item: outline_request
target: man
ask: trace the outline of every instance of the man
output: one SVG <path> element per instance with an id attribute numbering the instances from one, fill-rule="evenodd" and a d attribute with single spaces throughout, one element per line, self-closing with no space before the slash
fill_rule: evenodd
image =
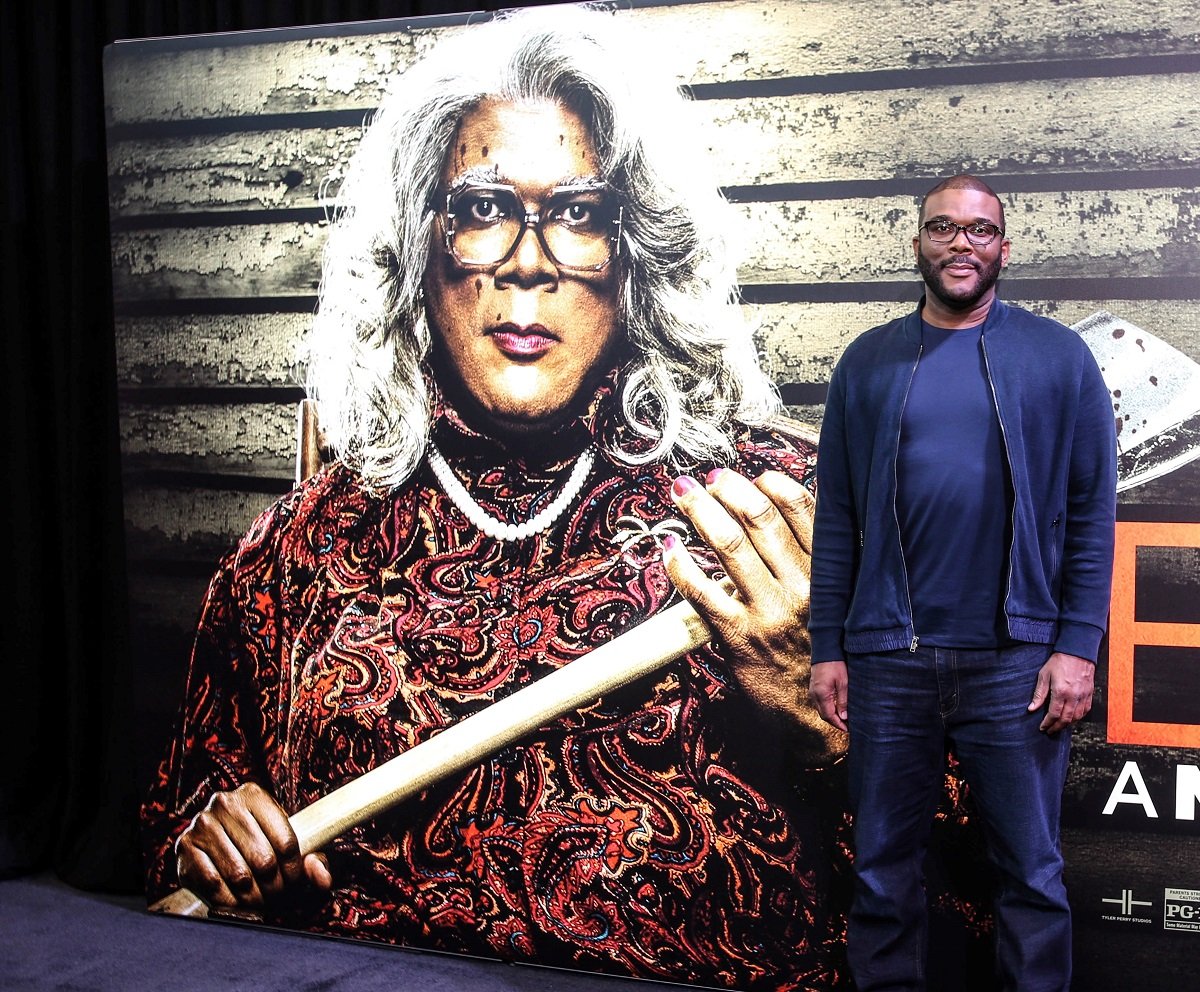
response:
<path id="1" fill-rule="evenodd" d="M 832 374 L 820 444 L 810 623 L 812 643 L 811 696 L 827 722 L 850 733 L 849 772 L 855 821 L 855 890 L 848 931 L 849 962 L 860 992 L 924 988 L 926 909 L 921 872 L 948 743 L 977 801 L 1000 882 L 996 903 L 998 972 L 1005 989 L 1056 990 L 1069 988 L 1071 935 L 1059 840 L 1061 794 L 1067 769 L 1070 727 L 1090 710 L 1096 652 L 1105 627 L 1111 578 L 1115 503 L 1115 430 L 1109 396 L 1094 360 L 1082 340 L 1067 328 L 1000 301 L 994 287 L 1010 253 L 1001 201 L 980 179 L 962 174 L 939 183 L 923 199 L 913 251 L 928 291 L 914 313 L 867 332 L 850 345 Z"/>

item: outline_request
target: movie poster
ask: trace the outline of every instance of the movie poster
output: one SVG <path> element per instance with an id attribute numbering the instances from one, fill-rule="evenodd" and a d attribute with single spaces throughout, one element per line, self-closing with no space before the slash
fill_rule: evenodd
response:
<path id="1" fill-rule="evenodd" d="M 1112 615 L 1092 715 L 1077 731 L 1064 809 L 1064 844 L 1075 923 L 1078 988 L 1175 990 L 1200 949 L 1200 863 L 1195 854 L 1200 783 L 1200 255 L 1198 239 L 1200 9 L 1123 2 L 875 3 L 722 1 L 703 3 L 616 3 L 595 14 L 628 38 L 629 73 L 647 65 L 688 98 L 653 129 L 660 148 L 696 148 L 695 170 L 722 193 L 744 326 L 787 406 L 786 467 L 805 479 L 832 365 L 855 335 L 910 310 L 921 293 L 910 249 L 919 196 L 944 175 L 972 171 L 1001 192 L 1013 249 L 999 295 L 1076 328 L 1096 356 L 1112 394 L 1121 465 Z M 269 506 L 309 512 L 289 498 L 297 479 L 297 419 L 331 213 L 371 116 L 413 71 L 487 28 L 492 15 L 453 16 L 121 43 L 106 51 L 111 228 L 131 618 L 139 681 L 141 779 L 149 786 L 178 737 L 176 712 L 204 675 L 188 674 L 198 628 L 249 631 L 257 613 L 199 615 L 214 574 L 270 600 L 284 580 L 255 571 L 249 545 L 234 572 L 217 565 Z M 297 913 L 274 924 L 533 963 L 734 989 L 835 988 L 844 973 L 838 945 L 848 854 L 835 748 L 756 710 L 721 656 L 701 647 L 633 685 L 589 698 L 429 779 L 392 813 L 397 829 L 346 828 L 385 865 L 326 916 Z M 538 667 L 513 680 L 513 659 L 549 658 L 561 670 L 669 603 L 659 560 L 669 534 L 704 555 L 665 498 L 661 476 L 644 499 L 612 503 L 611 556 L 572 563 L 570 584 L 604 601 L 564 626 L 561 592 L 538 591 L 504 619 L 510 654 L 468 642 L 517 580 L 477 562 L 429 575 L 404 616 L 420 652 L 393 666 L 345 666 L 323 687 L 296 653 L 295 685 L 310 677 L 307 712 L 274 699 L 274 723 L 221 709 L 230 687 L 211 685 L 213 706 L 191 731 L 253 738 L 278 769 L 299 768 L 293 799 L 382 763 L 392 739 L 411 746 L 534 680 Z M 936 978 L 943 988 L 989 988 L 987 874 L 950 804 L 937 826 L 942 849 L 929 868 L 936 923 L 951 943 Z M 605 291 L 612 242 L 643 222 L 591 189 L 569 209 L 602 219 L 595 238 L 562 240 L 536 215 L 512 234 L 586 274 L 575 281 Z M 332 733 L 327 755 L 298 754 L 301 721 L 324 725 L 321 705 L 368 708 L 391 691 L 409 716 L 361 735 Z M 506 245 L 473 247 L 457 186 L 427 205 L 430 216 L 459 212 L 430 251 L 494 264 Z M 190 817 L 204 807 L 203 783 L 255 773 L 237 748 L 170 801 Z M 504 202 L 503 184 L 465 160 L 459 174 L 490 191 L 474 212 Z M 285 583 L 293 596 L 328 586 L 325 560 Z M 364 619 L 342 658 L 382 657 Z M 589 175 L 587 140 L 552 185 Z M 555 518 L 583 528 L 581 510 L 565 498 Z M 404 265 L 375 244 L 363 264 Z M 539 815 L 515 825 L 508 814 L 523 803 Z M 371 559 L 371 549 L 354 547 L 340 565 Z M 472 658 L 449 675 L 433 661 Z M 347 501 L 342 520 L 375 512 Z M 579 483 L 578 502 L 609 498 Z"/>

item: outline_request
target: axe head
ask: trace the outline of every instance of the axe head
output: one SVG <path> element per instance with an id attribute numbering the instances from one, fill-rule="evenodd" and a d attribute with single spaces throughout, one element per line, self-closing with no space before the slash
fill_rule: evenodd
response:
<path id="1" fill-rule="evenodd" d="M 1118 492 L 1130 489 L 1167 474 L 1200 456 L 1200 364 L 1145 330 L 1102 310 L 1073 325 L 1094 355 L 1111 394 L 1117 430 L 1118 462 Z"/>

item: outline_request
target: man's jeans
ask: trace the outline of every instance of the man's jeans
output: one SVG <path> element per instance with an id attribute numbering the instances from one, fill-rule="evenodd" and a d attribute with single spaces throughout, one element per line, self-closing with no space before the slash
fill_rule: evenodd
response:
<path id="1" fill-rule="evenodd" d="M 855 814 L 855 890 L 848 931 L 848 955 L 859 992 L 924 989 L 927 918 L 922 866 L 943 781 L 945 744 L 950 742 L 979 810 L 1000 883 L 996 901 L 998 971 L 1006 990 L 1045 992 L 1069 989 L 1071 966 L 1071 918 L 1063 881 L 1059 830 L 1061 799 L 1068 764 L 1069 730 L 1051 737 L 1038 729 L 1045 710 L 1027 713 L 1038 671 L 1051 652 L 1049 646 L 1024 644 L 998 650 L 918 649 L 848 657 L 851 803 Z"/>

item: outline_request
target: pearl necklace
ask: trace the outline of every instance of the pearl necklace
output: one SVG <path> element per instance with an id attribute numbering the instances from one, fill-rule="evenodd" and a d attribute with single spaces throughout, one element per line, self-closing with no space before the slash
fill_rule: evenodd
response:
<path id="1" fill-rule="evenodd" d="M 449 499 L 479 531 L 491 538 L 501 541 L 521 540 L 549 529 L 580 492 L 594 462 L 594 448 L 588 447 L 576 460 L 568 480 L 562 491 L 551 503 L 529 520 L 519 525 L 506 523 L 488 514 L 471 496 L 448 465 L 439 450 L 430 442 L 428 449 L 428 458 L 431 468 Z"/>

